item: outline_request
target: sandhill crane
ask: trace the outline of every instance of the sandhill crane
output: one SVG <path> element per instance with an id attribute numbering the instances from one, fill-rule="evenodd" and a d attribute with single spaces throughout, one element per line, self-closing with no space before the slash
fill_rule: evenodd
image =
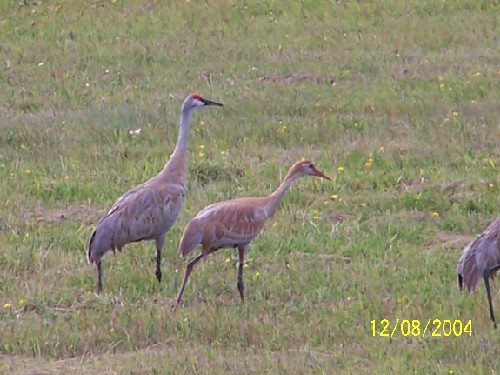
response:
<path id="1" fill-rule="evenodd" d="M 299 177 L 307 175 L 321 177 L 330 180 L 324 173 L 318 170 L 314 164 L 309 161 L 299 161 L 293 165 L 279 187 L 270 195 L 266 197 L 248 197 L 233 199 L 207 206 L 191 219 L 184 230 L 179 248 L 179 255 L 184 258 L 200 244 L 202 245 L 201 253 L 187 264 L 182 284 L 173 303 L 173 308 L 180 302 L 187 282 L 195 264 L 205 256 L 216 251 L 221 248 L 238 248 L 239 258 L 237 277 L 237 287 L 242 301 L 244 302 L 244 291 L 243 274 L 244 258 L 252 239 L 260 233 L 266 221 L 274 212 L 285 193 L 294 181 Z"/>
<path id="2" fill-rule="evenodd" d="M 107 214 L 98 223 L 91 237 L 87 254 L 88 264 L 97 263 L 98 292 L 102 291 L 102 272 L 101 259 L 107 251 L 121 251 L 126 244 L 146 240 L 155 240 L 156 246 L 156 276 L 159 283 L 161 279 L 161 254 L 166 233 L 175 222 L 182 207 L 185 195 L 185 189 L 187 174 L 187 149 L 190 119 L 193 110 L 203 106 L 222 106 L 222 104 L 205 99 L 198 94 L 191 94 L 183 101 L 180 129 L 176 146 L 164 168 L 156 176 L 132 189 L 127 192 L 118 199 Z"/>
<path id="3" fill-rule="evenodd" d="M 461 291 L 465 285 L 469 292 L 474 291 L 481 276 L 483 277 L 486 289 L 489 304 L 490 316 L 495 328 L 497 327 L 494 314 L 489 279 L 495 275 L 497 270 L 500 269 L 500 217 L 496 217 L 474 241 L 464 247 L 457 266 L 458 280 L 458 286 Z"/>

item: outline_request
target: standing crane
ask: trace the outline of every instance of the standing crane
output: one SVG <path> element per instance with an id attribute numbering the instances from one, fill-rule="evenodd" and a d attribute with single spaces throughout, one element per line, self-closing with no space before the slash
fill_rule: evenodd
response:
<path id="1" fill-rule="evenodd" d="M 173 303 L 174 307 L 180 302 L 187 282 L 195 264 L 199 262 L 205 256 L 222 248 L 238 248 L 239 258 L 237 277 L 237 286 L 242 302 L 244 302 L 244 289 L 243 274 L 244 258 L 249 248 L 250 243 L 262 230 L 267 219 L 272 216 L 285 193 L 294 181 L 299 177 L 308 175 L 330 179 L 310 161 L 299 161 L 293 165 L 279 187 L 270 195 L 266 197 L 248 197 L 233 199 L 209 205 L 202 210 L 189 222 L 184 230 L 179 248 L 179 255 L 184 258 L 200 244 L 202 245 L 201 253 L 187 264 L 182 284 Z"/>
<path id="2" fill-rule="evenodd" d="M 97 267 L 98 287 L 98 292 L 102 291 L 102 270 L 101 259 L 107 251 L 121 251 L 124 246 L 129 243 L 147 240 L 155 240 L 156 246 L 156 277 L 161 283 L 161 253 L 164 243 L 165 235 L 175 222 L 181 210 L 184 200 L 187 175 L 187 148 L 191 114 L 195 109 L 205 106 L 222 106 L 222 104 L 205 99 L 198 94 L 191 94 L 185 98 L 182 107 L 182 113 L 178 138 L 175 149 L 163 169 L 156 176 L 132 189 L 127 192 L 118 199 L 107 214 L 100 220 L 91 236 L 87 256 L 87 260 L 89 264 L 95 263 Z"/>
<path id="3" fill-rule="evenodd" d="M 500 269 L 500 217 L 496 217 L 474 241 L 464 247 L 457 266 L 458 280 L 458 286 L 461 291 L 465 286 L 470 293 L 475 290 L 481 276 L 483 277 L 486 289 L 489 305 L 490 317 L 496 329 L 497 326 L 494 314 L 489 279 L 495 275 L 497 270 Z"/>

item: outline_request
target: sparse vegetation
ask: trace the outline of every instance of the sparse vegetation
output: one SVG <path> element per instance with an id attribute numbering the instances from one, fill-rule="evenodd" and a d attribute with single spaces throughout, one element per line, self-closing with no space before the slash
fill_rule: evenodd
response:
<path id="1" fill-rule="evenodd" d="M 500 338 L 489 320 L 484 289 L 471 296 L 457 292 L 455 269 L 461 247 L 499 213 L 500 115 L 498 1 L 253 1 L 62 1 L 0 1 L 0 290 L 0 373 L 198 373 L 385 373 L 496 374 L 500 368 Z M 106 255 L 106 293 L 95 295 L 95 268 L 86 266 L 85 253 L 89 236 L 98 219 L 123 192 L 160 171 L 175 145 L 181 100 L 192 90 L 224 103 L 224 109 L 195 113 L 191 127 L 188 196 L 179 220 L 166 237 L 161 287 L 154 278 L 154 243 L 132 244 L 116 256 Z M 313 160 L 333 181 L 302 180 L 291 189 L 266 231 L 253 242 L 245 272 L 246 304 L 240 304 L 235 283 L 237 251 L 224 250 L 200 263 L 188 287 L 183 307 L 173 311 L 169 305 L 180 284 L 185 262 L 176 255 L 179 238 L 188 219 L 208 203 L 242 195 L 265 195 L 274 189 L 293 162 L 303 157 Z M 472 334 L 459 337 L 373 337 L 370 320 L 443 319 L 472 321 Z M 500 284 L 493 281 L 495 312 L 500 315 Z"/>

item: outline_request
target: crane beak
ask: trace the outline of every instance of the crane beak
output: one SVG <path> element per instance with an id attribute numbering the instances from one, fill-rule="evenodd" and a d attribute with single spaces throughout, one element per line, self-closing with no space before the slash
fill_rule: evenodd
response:
<path id="1" fill-rule="evenodd" d="M 315 169 L 315 171 L 314 176 L 323 178 L 329 180 L 331 180 L 330 177 L 326 176 L 323 172 L 317 169 Z"/>
<path id="2" fill-rule="evenodd" d="M 216 102 L 206 99 L 203 98 L 202 101 L 205 104 L 203 105 L 221 106 L 222 108 L 223 104 L 222 103 Z"/>

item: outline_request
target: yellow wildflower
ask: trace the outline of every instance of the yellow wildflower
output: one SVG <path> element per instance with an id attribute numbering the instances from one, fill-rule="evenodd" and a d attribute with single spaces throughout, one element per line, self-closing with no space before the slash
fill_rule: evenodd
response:
<path id="1" fill-rule="evenodd" d="M 480 72 L 476 72 L 475 75 L 475 77 L 477 77 L 481 76 L 481 73 Z"/>
<path id="2" fill-rule="evenodd" d="M 257 270 L 257 273 L 256 271 L 253 277 L 254 281 L 256 279 L 260 276 L 260 274 Z"/>
<path id="3" fill-rule="evenodd" d="M 397 302 L 401 304 L 402 303 L 407 303 L 409 300 L 407 296 L 405 295 L 402 296 L 397 298 Z"/>
<path id="4" fill-rule="evenodd" d="M 231 262 L 231 259 L 228 257 L 227 257 L 224 262 L 227 264 Z"/>
<path id="5" fill-rule="evenodd" d="M 329 197 L 333 200 L 337 200 L 338 199 L 338 195 L 337 194 L 333 194 Z"/>
<path id="6" fill-rule="evenodd" d="M 341 172 L 344 171 L 344 167 L 342 166 L 338 166 L 337 169 L 337 171 Z"/>
<path id="7" fill-rule="evenodd" d="M 12 308 L 12 304 L 10 303 L 6 303 L 3 305 L 4 309 L 8 309 Z"/>
<path id="8" fill-rule="evenodd" d="M 23 306 L 25 304 L 25 300 L 22 298 L 21 297 L 18 301 L 18 305 L 21 306 Z"/>
<path id="9" fill-rule="evenodd" d="M 434 218 L 438 218 L 440 216 L 438 212 L 434 211 L 432 214 L 432 215 Z"/>

